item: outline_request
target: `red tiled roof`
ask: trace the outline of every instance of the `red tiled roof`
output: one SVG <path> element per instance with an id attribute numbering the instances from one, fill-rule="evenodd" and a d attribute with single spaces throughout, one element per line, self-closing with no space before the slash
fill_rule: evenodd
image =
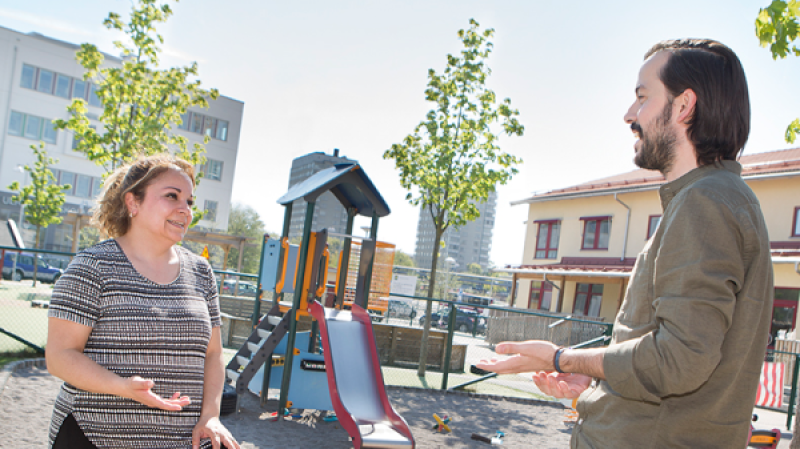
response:
<path id="1" fill-rule="evenodd" d="M 541 199 L 572 194 L 578 195 L 582 193 L 599 192 L 606 190 L 650 188 L 655 188 L 665 182 L 665 178 L 657 171 L 638 169 L 632 171 L 565 188 L 552 190 L 541 194 L 534 195 L 527 200 Z M 770 173 L 791 172 L 800 172 L 800 148 L 789 149 L 742 156 L 739 160 L 743 167 L 742 176 L 745 177 Z"/>

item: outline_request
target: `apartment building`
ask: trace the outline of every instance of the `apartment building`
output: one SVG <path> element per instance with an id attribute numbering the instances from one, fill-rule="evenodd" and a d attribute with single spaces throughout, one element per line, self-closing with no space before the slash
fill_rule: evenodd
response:
<path id="1" fill-rule="evenodd" d="M 339 155 L 339 149 L 334 149 L 331 156 L 322 152 L 309 153 L 294 159 L 290 171 L 289 188 L 304 181 L 316 173 L 340 163 L 357 163 L 357 161 Z M 347 220 L 347 212 L 331 192 L 326 192 L 318 198 L 314 208 L 311 230 L 315 232 L 327 228 L 332 232 L 345 233 Z M 289 233 L 289 238 L 298 238 L 302 236 L 306 210 L 306 202 L 298 199 L 292 206 L 292 210 Z"/>
<path id="2" fill-rule="evenodd" d="M 511 303 L 514 307 L 593 317 L 613 322 L 621 304 L 636 257 L 657 227 L 662 213 L 658 189 L 665 181 L 661 173 L 640 169 L 607 178 L 531 196 L 511 204 L 529 206 L 522 263 L 517 266 L 508 266 L 501 270 L 512 273 L 514 282 Z M 761 204 L 769 232 L 775 278 L 775 298 L 773 318 L 773 335 L 779 330 L 795 328 L 800 290 L 800 148 L 754 154 L 741 157 L 743 178 L 757 196 Z"/>
<path id="3" fill-rule="evenodd" d="M 444 268 L 459 271 L 466 271 L 468 266 L 474 263 L 480 265 L 484 271 L 490 266 L 490 255 L 494 225 L 496 216 L 497 192 L 491 192 L 486 202 L 476 204 L 480 213 L 479 217 L 458 229 L 448 228 L 442 237 L 445 246 L 440 249 L 439 264 Z M 425 268 L 431 268 L 435 235 L 435 229 L 432 218 L 428 209 L 421 207 L 417 228 L 417 233 L 415 253 L 415 262 L 418 267 Z M 447 267 L 444 263 L 448 258 L 452 258 L 454 262 L 453 266 Z"/>
<path id="4" fill-rule="evenodd" d="M 62 212 L 73 220 L 48 227 L 41 248 L 71 252 L 78 228 L 85 225 L 88 214 L 100 189 L 104 170 L 73 149 L 75 144 L 71 131 L 55 130 L 51 120 L 68 118 L 67 106 L 76 98 L 83 98 L 88 104 L 90 122 L 99 128 L 103 126 L 96 120 L 102 112 L 93 83 L 83 80 L 84 70 L 74 58 L 79 45 L 50 38 L 37 33 L 22 33 L 0 26 L 0 219 L 20 220 L 21 206 L 13 201 L 8 186 L 15 180 L 26 186 L 30 181 L 22 168 L 35 160 L 30 146 L 42 141 L 49 156 L 59 161 L 51 168 L 59 184 L 71 184 Z M 244 102 L 221 96 L 206 109 L 194 108 L 187 112 L 181 125 L 174 127 L 173 132 L 187 136 L 190 149 L 194 143 L 202 143 L 205 135 L 211 139 L 205 146 L 207 161 L 204 167 L 197 168 L 206 173 L 196 192 L 198 207 L 208 212 L 198 226 L 211 230 L 226 230 L 231 201 L 233 178 L 238 148 Z M 33 246 L 33 233 L 27 224 L 23 224 L 23 237 L 27 246 Z M 112 55 L 105 55 L 105 66 L 120 66 L 122 60 Z"/>

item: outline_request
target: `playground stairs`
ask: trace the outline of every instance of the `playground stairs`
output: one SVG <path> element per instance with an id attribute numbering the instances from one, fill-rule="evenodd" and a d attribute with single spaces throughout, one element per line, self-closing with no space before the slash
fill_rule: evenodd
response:
<path id="1" fill-rule="evenodd" d="M 248 385 L 263 364 L 269 360 L 272 365 L 279 365 L 283 363 L 285 357 L 272 355 L 275 349 L 289 330 L 289 318 L 291 314 L 288 313 L 281 317 L 279 308 L 276 304 L 259 323 L 248 338 L 230 361 L 226 367 L 226 379 L 235 383 L 236 393 L 240 397 L 247 391 Z"/>

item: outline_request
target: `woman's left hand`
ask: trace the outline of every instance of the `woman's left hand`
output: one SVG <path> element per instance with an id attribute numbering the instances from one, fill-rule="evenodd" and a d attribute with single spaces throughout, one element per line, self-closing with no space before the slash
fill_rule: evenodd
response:
<path id="1" fill-rule="evenodd" d="M 192 433 L 192 449 L 199 449 L 200 440 L 204 438 L 210 438 L 213 449 L 220 449 L 224 448 L 231 449 L 240 449 L 239 445 L 228 430 L 220 421 L 218 417 L 201 417 Z"/>

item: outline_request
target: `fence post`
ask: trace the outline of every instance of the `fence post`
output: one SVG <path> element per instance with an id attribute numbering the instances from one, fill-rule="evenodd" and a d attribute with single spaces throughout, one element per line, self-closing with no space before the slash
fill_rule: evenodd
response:
<path id="1" fill-rule="evenodd" d="M 447 387 L 448 377 L 452 350 L 452 344 L 456 313 L 455 303 L 450 303 L 448 325 L 448 332 L 445 349 L 445 356 L 443 370 L 442 384 L 441 389 L 446 391 Z"/>
<path id="2" fill-rule="evenodd" d="M 798 377 L 798 369 L 800 369 L 800 354 L 794 354 L 795 360 L 792 379 L 792 386 L 791 390 L 788 408 L 787 421 L 787 430 L 791 430 L 791 422 L 793 415 L 794 411 L 794 407 L 797 397 L 796 392 Z"/>

